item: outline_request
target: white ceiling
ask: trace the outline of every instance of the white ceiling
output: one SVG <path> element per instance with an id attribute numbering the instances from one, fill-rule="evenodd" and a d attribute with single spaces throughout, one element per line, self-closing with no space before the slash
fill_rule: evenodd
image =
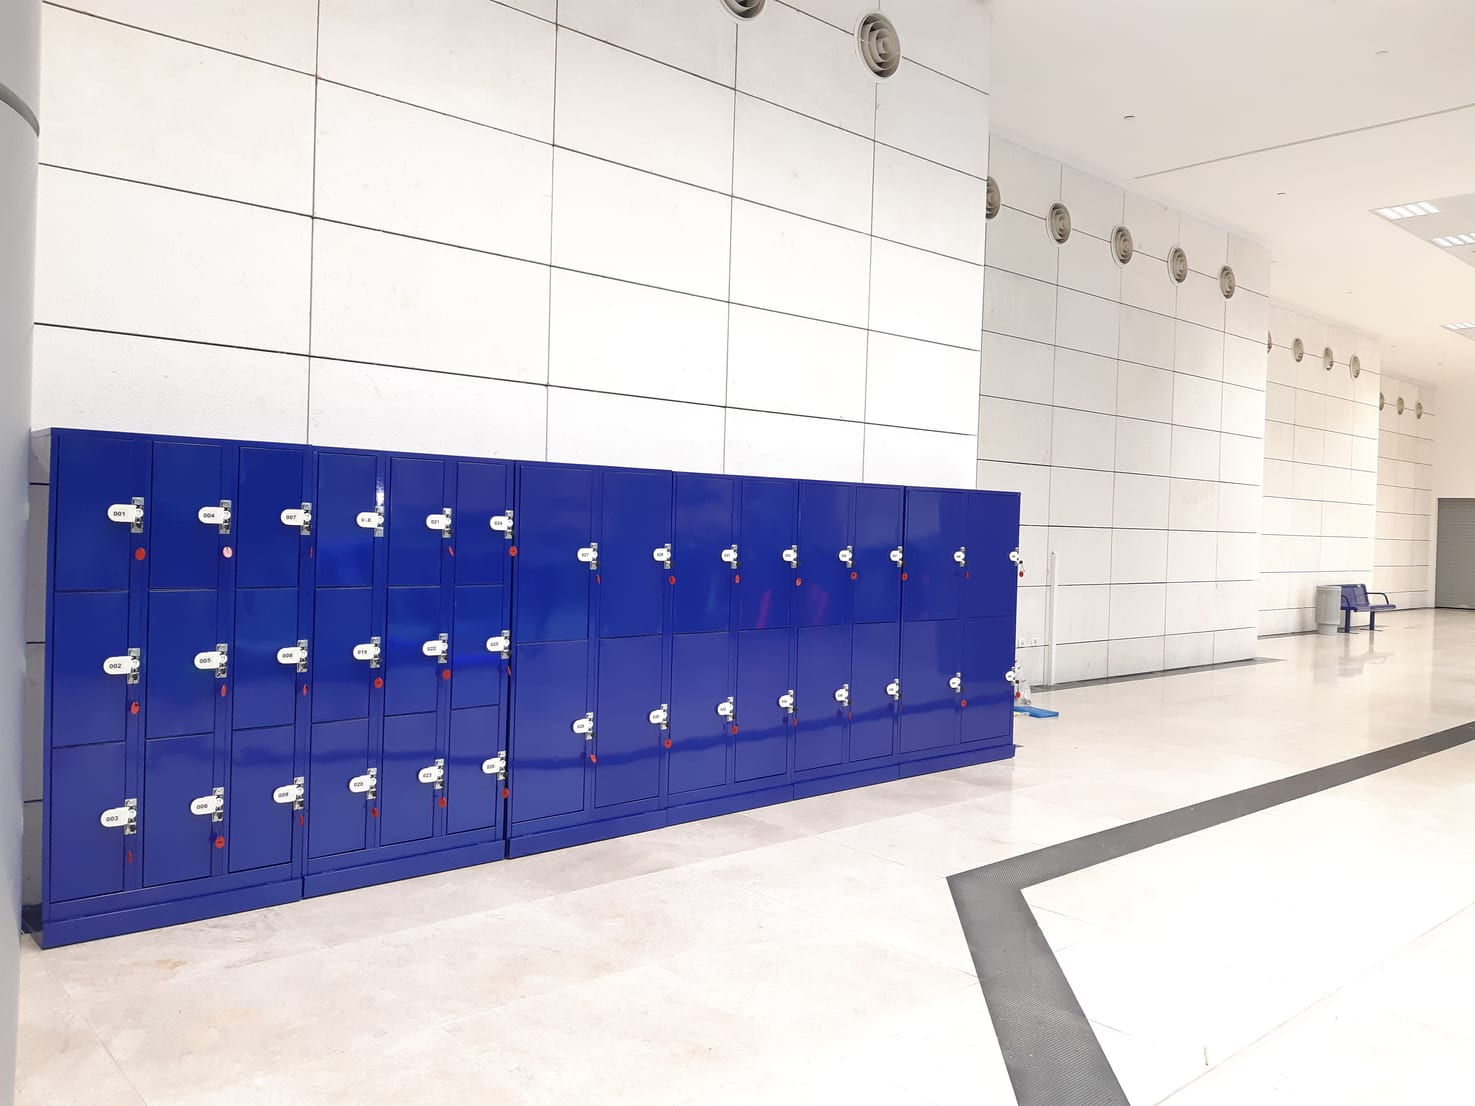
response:
<path id="1" fill-rule="evenodd" d="M 1475 192 L 1475 4 L 1467 0 L 1046 0 L 994 0 L 992 116 L 996 131 L 1268 243 L 1273 255 L 1274 298 L 1382 337 L 1384 368 L 1431 382 L 1475 377 L 1475 344 L 1441 327 L 1446 322 L 1475 321 L 1475 268 L 1428 242 L 1414 219 L 1392 224 L 1370 209 Z"/>

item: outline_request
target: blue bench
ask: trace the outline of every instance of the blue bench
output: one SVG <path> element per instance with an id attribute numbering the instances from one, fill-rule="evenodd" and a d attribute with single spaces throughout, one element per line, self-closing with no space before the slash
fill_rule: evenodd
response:
<path id="1" fill-rule="evenodd" d="M 1370 593 L 1381 596 L 1382 602 L 1375 604 L 1370 602 L 1368 589 L 1363 584 L 1343 584 L 1341 588 L 1341 609 L 1344 614 L 1344 623 L 1341 633 L 1352 633 L 1351 618 L 1353 613 L 1369 613 L 1369 631 L 1376 631 L 1375 621 L 1377 613 L 1396 610 L 1396 606 L 1390 602 L 1386 593 L 1380 592 Z"/>

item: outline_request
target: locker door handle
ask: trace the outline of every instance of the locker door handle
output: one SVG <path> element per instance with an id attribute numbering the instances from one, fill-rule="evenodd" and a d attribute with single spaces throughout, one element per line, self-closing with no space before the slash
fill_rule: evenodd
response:
<path id="1" fill-rule="evenodd" d="M 662 546 L 655 548 L 652 552 L 652 559 L 667 570 L 671 569 L 673 563 L 672 556 L 672 547 L 670 543 L 667 543 Z"/>
<path id="2" fill-rule="evenodd" d="M 352 655 L 355 660 L 368 662 L 370 667 L 376 669 L 381 666 L 381 639 L 377 636 L 372 636 L 369 642 L 355 645 L 352 650 Z"/>
<path id="3" fill-rule="evenodd" d="M 729 697 L 724 701 L 719 702 L 715 707 L 715 711 L 718 716 L 730 722 L 735 720 L 735 701 L 733 697 Z"/>
<path id="4" fill-rule="evenodd" d="M 663 704 L 658 708 L 648 713 L 648 719 L 651 724 L 658 726 L 661 730 L 665 730 L 669 729 L 669 708 L 668 704 Z"/>
<path id="5" fill-rule="evenodd" d="M 218 506 L 209 506 L 201 507 L 197 513 L 198 520 L 204 525 L 217 527 L 220 534 L 229 534 L 231 530 L 232 511 L 230 500 L 222 500 Z"/>
<path id="6" fill-rule="evenodd" d="M 141 662 L 141 650 L 137 648 L 130 648 L 125 655 L 110 657 L 105 659 L 102 666 L 104 673 L 110 676 L 126 676 L 128 684 L 137 684 L 140 678 Z"/>
<path id="7" fill-rule="evenodd" d="M 732 545 L 721 551 L 720 557 L 722 562 L 735 570 L 739 565 L 737 545 Z"/>
<path id="8" fill-rule="evenodd" d="M 143 533 L 145 510 L 145 501 L 143 497 L 133 497 L 129 503 L 113 504 L 107 508 L 107 518 L 112 522 L 129 525 L 132 533 Z"/>
<path id="9" fill-rule="evenodd" d="M 273 802 L 279 805 L 290 805 L 293 810 L 302 810 L 305 804 L 305 778 L 299 776 L 290 784 L 279 787 L 274 790 L 272 796 Z"/>
<path id="10" fill-rule="evenodd" d="M 783 560 L 789 567 L 797 569 L 799 562 L 799 551 L 796 544 L 784 550 L 781 555 Z"/>
<path id="11" fill-rule="evenodd" d="M 426 641 L 422 645 L 422 654 L 427 657 L 433 658 L 440 664 L 447 663 L 449 650 L 448 639 L 448 634 L 440 634 L 437 638 Z"/>
<path id="12" fill-rule="evenodd" d="M 122 806 L 108 809 L 101 812 L 99 821 L 102 826 L 110 829 L 121 828 L 125 836 L 137 834 L 138 806 L 136 798 L 126 799 Z"/>
<path id="13" fill-rule="evenodd" d="M 850 688 L 847 683 L 834 692 L 834 699 L 838 704 L 848 706 L 850 702 Z"/>
<path id="14" fill-rule="evenodd" d="M 495 515 L 490 518 L 489 524 L 491 531 L 503 534 L 506 540 L 511 541 L 514 533 L 514 513 L 511 509 L 500 515 Z"/>
<path id="15" fill-rule="evenodd" d="M 442 790 L 444 786 L 445 775 L 444 758 L 438 758 L 433 764 L 421 769 L 417 776 L 418 782 L 433 786 L 434 790 Z"/>
<path id="16" fill-rule="evenodd" d="M 903 547 L 897 547 L 890 552 L 889 557 L 890 561 L 899 567 L 904 566 L 904 552 Z"/>
<path id="17" fill-rule="evenodd" d="M 948 680 L 948 685 L 949 689 L 955 692 L 961 692 L 962 688 L 962 684 L 961 673 L 956 673 L 953 677 Z"/>
<path id="18" fill-rule="evenodd" d="M 489 637 L 485 643 L 487 651 L 498 654 L 504 659 L 510 659 L 510 631 L 504 630 L 500 635 Z"/>
<path id="19" fill-rule="evenodd" d="M 901 686 L 899 680 L 894 680 L 888 683 L 885 690 L 887 695 L 894 701 L 899 701 L 901 697 Z"/>
<path id="20" fill-rule="evenodd" d="M 953 560 L 960 566 L 966 567 L 967 563 L 967 556 L 966 547 L 960 547 L 953 555 Z"/>
<path id="21" fill-rule="evenodd" d="M 777 705 L 791 715 L 795 712 L 795 694 L 793 690 L 790 690 L 779 696 L 777 700 Z"/>
<path id="22" fill-rule="evenodd" d="M 579 562 L 587 564 L 592 572 L 599 568 L 598 559 L 598 542 L 591 542 L 588 546 L 579 548 L 576 555 Z"/>
<path id="23" fill-rule="evenodd" d="M 854 555 L 853 546 L 847 546 L 839 551 L 836 558 L 847 568 L 853 567 Z"/>
<path id="24" fill-rule="evenodd" d="M 308 669 L 309 652 L 307 639 L 299 639 L 296 645 L 282 648 L 277 651 L 276 656 L 277 662 L 285 666 L 294 666 L 296 671 L 304 674 Z"/>
<path id="25" fill-rule="evenodd" d="M 382 537 L 384 533 L 385 516 L 383 506 L 378 506 L 373 510 L 359 513 L 356 517 L 356 524 L 359 528 L 373 531 L 375 537 Z"/>
<path id="26" fill-rule="evenodd" d="M 192 815 L 204 817 L 209 816 L 212 822 L 218 823 L 224 821 L 225 793 L 224 787 L 218 787 L 213 789 L 211 794 L 194 799 L 190 804 L 190 811 Z"/>
<path id="27" fill-rule="evenodd" d="M 591 711 L 583 717 L 574 720 L 570 726 L 573 733 L 586 736 L 586 740 L 593 740 L 595 715 Z"/>
<path id="28" fill-rule="evenodd" d="M 497 776 L 504 779 L 507 771 L 507 761 L 505 751 L 501 751 L 496 756 L 483 761 L 481 769 L 484 774 Z"/>
<path id="29" fill-rule="evenodd" d="M 377 768 L 370 767 L 363 775 L 355 776 L 348 781 L 348 788 L 351 793 L 364 795 L 367 801 L 377 798 Z"/>
<path id="30" fill-rule="evenodd" d="M 1012 668 L 1006 672 L 1004 677 L 1005 681 L 1011 684 L 1015 684 L 1019 682 L 1019 678 L 1017 668 Z"/>
<path id="31" fill-rule="evenodd" d="M 1019 577 L 1023 577 L 1025 573 L 1024 560 L 1019 550 L 1015 549 L 1009 555 L 1009 560 L 1017 567 Z"/>
<path id="32" fill-rule="evenodd" d="M 311 534 L 312 510 L 312 504 L 304 501 L 299 508 L 292 508 L 284 509 L 280 514 L 280 521 L 285 526 L 298 529 L 300 534 L 305 536 Z"/>
<path id="33" fill-rule="evenodd" d="M 225 643 L 218 643 L 213 651 L 206 651 L 196 654 L 193 660 L 193 665 L 197 670 L 206 671 L 213 671 L 217 679 L 226 679 L 228 674 L 228 654 L 229 646 Z"/>
<path id="34" fill-rule="evenodd" d="M 452 521 L 453 515 L 452 508 L 448 506 L 443 508 L 441 513 L 426 515 L 425 524 L 429 530 L 440 532 L 444 539 L 450 540 L 452 536 Z"/>

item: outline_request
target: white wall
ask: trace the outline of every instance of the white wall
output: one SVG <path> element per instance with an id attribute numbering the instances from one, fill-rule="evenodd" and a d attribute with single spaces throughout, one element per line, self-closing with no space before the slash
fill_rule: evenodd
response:
<path id="1" fill-rule="evenodd" d="M 44 72 L 49 120 L 43 136 L 34 423 L 709 470 L 971 486 L 974 475 L 988 124 L 988 9 L 974 0 L 885 0 L 907 56 L 898 75 L 881 84 L 861 65 L 851 31 L 876 0 L 770 0 L 761 16 L 740 26 L 716 0 L 286 0 L 226 5 L 83 0 L 46 10 Z"/>
<path id="2" fill-rule="evenodd" d="M 1380 354 L 1375 340 L 1279 304 L 1271 307 L 1269 331 L 1271 345 L 1267 388 L 1263 524 L 1259 628 L 1262 635 L 1308 631 L 1315 628 L 1314 601 L 1317 584 L 1373 583 L 1379 435 L 1377 403 L 1380 383 Z M 1357 356 L 1362 370 L 1354 380 L 1351 369 L 1352 356 Z M 1304 353 L 1297 363 L 1292 348 L 1299 337 Z M 1323 359 L 1326 348 L 1332 349 L 1333 365 L 1328 371 Z"/>
<path id="3" fill-rule="evenodd" d="M 1054 612 L 1055 682 L 1244 659 L 1255 653 L 1255 588 L 1264 406 L 1268 252 L 1263 248 L 1007 141 L 993 139 L 992 170 L 1004 206 L 989 226 L 979 424 L 978 486 L 1022 491 L 1026 571 L 1019 624 L 1021 662 L 1033 680 L 1046 676 L 1047 552 L 1057 554 L 1059 584 Z M 1043 218 L 1057 200 L 1070 208 L 1075 230 L 1063 247 L 1049 239 Z M 1117 265 L 1106 242 L 1118 223 L 1132 230 L 1137 253 L 1127 266 Z M 1174 244 L 1183 246 L 1192 270 L 1183 286 L 1171 281 L 1165 260 Z M 1218 289 L 1219 270 L 1227 261 L 1237 272 L 1239 291 L 1227 302 Z"/>
<path id="4" fill-rule="evenodd" d="M 1379 451 L 1376 502 L 1376 533 L 1373 587 L 1388 593 L 1390 600 L 1401 608 L 1422 608 L 1433 605 L 1433 553 L 1432 532 L 1434 469 L 1436 446 L 1436 392 L 1431 386 L 1384 373 L 1380 388 L 1385 401 L 1379 415 Z M 1399 400 L 1403 400 L 1403 412 L 1399 412 Z"/>

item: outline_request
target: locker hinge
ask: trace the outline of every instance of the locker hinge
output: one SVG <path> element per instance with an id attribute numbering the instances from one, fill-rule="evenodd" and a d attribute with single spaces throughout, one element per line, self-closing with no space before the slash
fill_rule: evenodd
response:
<path id="1" fill-rule="evenodd" d="M 795 714 L 796 706 L 796 699 L 794 690 L 790 689 L 778 697 L 777 701 L 777 705 L 791 715 Z"/>
<path id="2" fill-rule="evenodd" d="M 295 812 L 304 809 L 305 803 L 305 777 L 298 776 L 291 784 L 280 786 L 274 790 L 272 796 L 273 802 L 280 805 L 290 805 Z"/>
<path id="3" fill-rule="evenodd" d="M 129 525 L 132 533 L 142 533 L 144 527 L 145 509 L 145 499 L 141 497 L 133 497 L 129 503 L 123 504 L 112 504 L 107 509 L 107 517 L 112 522 Z"/>
<path id="4" fill-rule="evenodd" d="M 740 548 L 735 544 L 720 552 L 721 560 L 732 569 L 736 570 L 739 566 L 738 552 Z"/>
<path id="5" fill-rule="evenodd" d="M 190 814 L 203 817 L 208 815 L 213 823 L 224 822 L 225 792 L 224 787 L 215 787 L 211 794 L 194 799 L 190 804 Z"/>
<path id="6" fill-rule="evenodd" d="M 967 563 L 967 554 L 966 547 L 960 547 L 953 555 L 953 559 L 958 566 L 966 567 Z"/>
<path id="7" fill-rule="evenodd" d="M 511 647 L 510 630 L 503 630 L 500 635 L 489 637 L 486 642 L 486 651 L 498 654 L 502 659 L 511 659 Z"/>
<path id="8" fill-rule="evenodd" d="M 364 795 L 367 801 L 377 799 L 377 768 L 371 767 L 363 775 L 355 776 L 348 781 L 348 788 L 351 793 Z"/>
<path id="9" fill-rule="evenodd" d="M 853 546 L 847 546 L 839 551 L 836 558 L 847 568 L 853 567 L 854 551 Z"/>
<path id="10" fill-rule="evenodd" d="M 889 553 L 889 560 L 899 568 L 904 566 L 904 547 L 898 546 Z"/>
<path id="11" fill-rule="evenodd" d="M 594 728 L 595 716 L 593 712 L 588 712 L 581 718 L 575 719 L 570 726 L 573 733 L 583 735 L 591 742 L 594 737 Z"/>
<path id="12" fill-rule="evenodd" d="M 126 676 L 128 684 L 136 684 L 140 682 L 141 659 L 141 650 L 137 648 L 129 648 L 125 655 L 106 658 L 103 663 L 103 670 L 105 674 L 112 676 Z"/>
<path id="13" fill-rule="evenodd" d="M 445 778 L 445 763 L 443 758 L 437 758 L 433 764 L 420 770 L 417 777 L 420 783 L 424 784 L 433 785 L 434 790 L 443 790 Z"/>
<path id="14" fill-rule="evenodd" d="M 850 684 L 844 684 L 834 692 L 834 700 L 839 704 L 847 707 L 850 703 Z"/>
<path id="15" fill-rule="evenodd" d="M 735 701 L 734 697 L 730 696 L 716 704 L 715 710 L 717 715 L 730 723 L 735 722 L 736 718 L 735 709 Z"/>
<path id="16" fill-rule="evenodd" d="M 209 506 L 201 507 L 197 513 L 197 517 L 200 522 L 208 526 L 217 526 L 219 534 L 227 534 L 231 533 L 232 505 L 231 500 L 221 500 L 218 506 Z"/>
<path id="17" fill-rule="evenodd" d="M 598 542 L 591 542 L 588 546 L 580 548 L 577 552 L 577 559 L 582 563 L 586 563 L 591 571 L 597 571 L 599 567 L 598 556 Z"/>
<path id="18" fill-rule="evenodd" d="M 660 707 L 648 713 L 648 719 L 650 723 L 657 726 L 663 731 L 669 729 L 669 705 L 663 703 Z"/>
<path id="19" fill-rule="evenodd" d="M 283 510 L 279 516 L 282 524 L 288 527 L 297 528 L 302 536 L 311 535 L 312 511 L 312 504 L 304 501 L 299 508 L 291 508 Z"/>
<path id="20" fill-rule="evenodd" d="M 490 530 L 503 534 L 504 538 L 510 542 L 513 538 L 514 532 L 514 510 L 508 510 L 502 515 L 495 515 L 490 518 Z"/>
<path id="21" fill-rule="evenodd" d="M 126 799 L 122 806 L 105 810 L 101 813 L 99 821 L 104 828 L 121 828 L 125 836 L 137 834 L 138 806 L 136 798 Z"/>
<path id="22" fill-rule="evenodd" d="M 443 508 L 441 513 L 427 515 L 425 522 L 428 529 L 440 532 L 445 540 L 451 540 L 453 528 L 452 524 L 453 516 L 452 508 L 448 506 Z"/>
<path id="23" fill-rule="evenodd" d="M 668 571 L 672 568 L 673 563 L 672 554 L 672 546 L 669 542 L 662 546 L 655 548 L 652 552 L 652 559 Z"/>
<path id="24" fill-rule="evenodd" d="M 948 680 L 948 687 L 952 692 L 962 692 L 962 679 L 960 671 Z"/>
<path id="25" fill-rule="evenodd" d="M 793 545 L 783 551 L 781 555 L 784 562 L 793 569 L 797 569 L 799 565 L 799 550 L 797 545 Z"/>
<path id="26" fill-rule="evenodd" d="M 295 667 L 296 672 L 305 674 L 308 670 L 309 658 L 309 644 L 307 639 L 299 639 L 295 646 L 285 647 L 277 651 L 276 659 L 279 664 Z"/>
<path id="27" fill-rule="evenodd" d="M 372 510 L 359 513 L 356 517 L 356 523 L 359 528 L 373 531 L 376 538 L 384 536 L 385 515 L 383 506 L 379 505 Z"/>
<path id="28" fill-rule="evenodd" d="M 481 769 L 484 774 L 496 776 L 501 779 L 505 779 L 507 772 L 507 760 L 505 751 L 500 751 L 496 756 L 483 761 Z"/>
<path id="29" fill-rule="evenodd" d="M 447 664 L 449 655 L 448 634 L 442 633 L 435 639 L 428 640 L 422 644 L 422 655 L 436 659 L 438 664 Z"/>
<path id="30" fill-rule="evenodd" d="M 229 646 L 225 643 L 217 643 L 215 650 L 202 652 L 195 655 L 193 663 L 195 668 L 202 671 L 212 671 L 217 679 L 226 679 L 228 674 Z"/>
<path id="31" fill-rule="evenodd" d="M 378 669 L 381 665 L 381 638 L 373 635 L 368 642 L 354 646 L 352 652 L 353 659 L 361 661 L 367 661 L 371 669 Z"/>
<path id="32" fill-rule="evenodd" d="M 885 689 L 887 695 L 894 701 L 899 701 L 901 697 L 901 687 L 899 679 L 889 682 Z"/>

